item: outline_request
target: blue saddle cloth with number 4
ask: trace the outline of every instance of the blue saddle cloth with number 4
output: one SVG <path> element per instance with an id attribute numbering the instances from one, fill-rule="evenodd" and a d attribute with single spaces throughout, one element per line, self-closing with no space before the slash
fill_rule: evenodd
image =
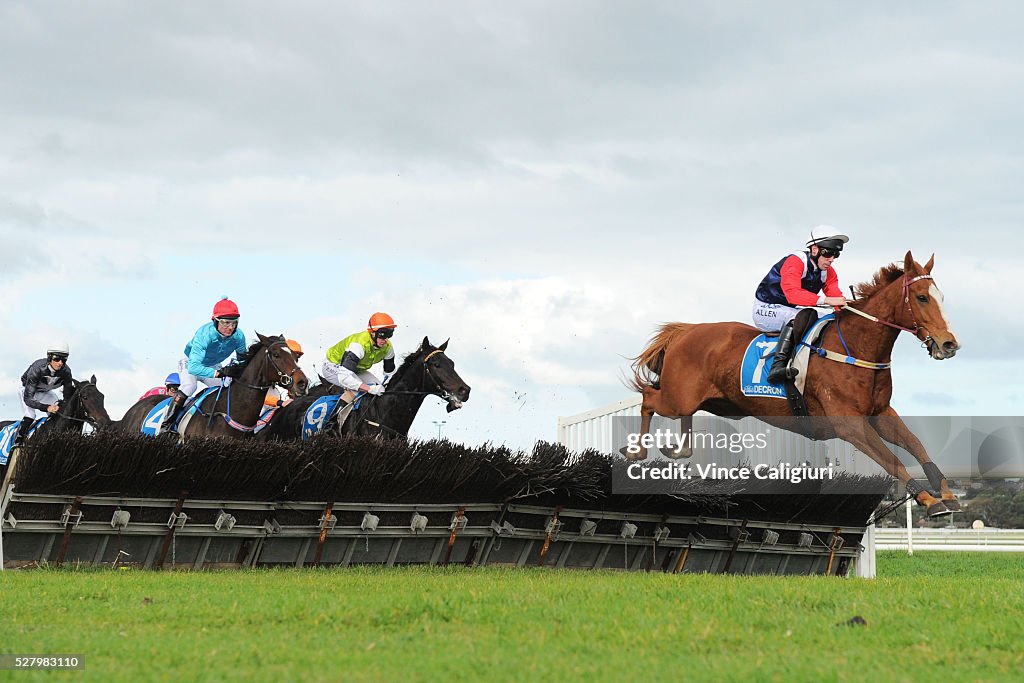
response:
<path id="1" fill-rule="evenodd" d="M 141 433 L 148 436 L 157 436 L 160 432 L 160 428 L 170 408 L 171 398 L 165 398 L 150 409 L 142 423 Z M 178 427 L 187 421 L 196 412 L 203 399 L 213 392 L 218 390 L 222 387 L 208 387 L 198 394 L 190 398 L 186 404 L 186 409 L 171 428 L 172 431 L 178 431 Z"/>
<path id="2" fill-rule="evenodd" d="M 749 343 L 744 353 L 740 370 L 741 392 L 746 396 L 768 397 L 786 399 L 785 387 L 781 384 L 771 384 L 766 379 L 772 368 L 778 336 L 769 337 L 761 333 Z M 818 341 L 829 323 L 834 319 L 834 314 L 829 314 L 819 318 L 805 333 L 792 361 L 792 366 L 800 370 L 794 382 L 802 393 L 806 379 L 809 354 L 808 344 L 813 344 Z"/>

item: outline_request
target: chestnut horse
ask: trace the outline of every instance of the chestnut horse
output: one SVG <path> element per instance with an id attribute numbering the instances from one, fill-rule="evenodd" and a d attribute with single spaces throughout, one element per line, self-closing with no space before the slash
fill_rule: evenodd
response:
<path id="1" fill-rule="evenodd" d="M 836 313 L 836 322 L 828 327 L 819 345 L 841 357 L 851 356 L 867 362 L 886 364 L 882 370 L 835 362 L 812 353 L 809 359 L 804 397 L 810 416 L 865 416 L 866 420 L 816 420 L 810 436 L 815 439 L 840 438 L 862 451 L 905 485 L 909 494 L 934 517 L 961 509 L 942 474 L 890 404 L 893 382 L 888 365 L 896 339 L 902 330 L 913 333 L 936 361 L 954 356 L 960 347 L 942 308 L 943 297 L 931 275 L 935 255 L 922 267 L 908 250 L 902 267 L 894 263 L 879 269 L 871 282 L 856 286 L 857 299 Z M 760 332 L 751 326 L 733 322 L 699 324 L 671 323 L 662 326 L 645 350 L 633 360 L 633 388 L 643 393 L 640 434 L 648 434 L 653 416 L 680 417 L 685 425 L 699 409 L 724 417 L 753 416 L 769 420 L 790 415 L 788 402 L 776 398 L 744 396 L 738 376 L 744 351 Z M 885 442 L 907 449 L 921 465 L 939 499 L 920 487 Z M 647 458 L 645 450 L 628 458 Z"/>

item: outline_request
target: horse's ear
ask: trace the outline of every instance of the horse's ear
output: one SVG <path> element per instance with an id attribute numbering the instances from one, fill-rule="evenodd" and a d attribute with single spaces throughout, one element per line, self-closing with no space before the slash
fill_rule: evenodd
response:
<path id="1" fill-rule="evenodd" d="M 426 348 L 430 347 L 430 343 L 427 335 L 423 339 L 421 348 Z"/>
<path id="2" fill-rule="evenodd" d="M 90 383 L 96 386 L 97 380 L 95 375 L 92 375 L 90 379 Z"/>
<path id="3" fill-rule="evenodd" d="M 437 348 L 442 351 L 446 350 L 448 344 L 450 340 L 450 338 L 443 343 Z"/>
<path id="4" fill-rule="evenodd" d="M 908 250 L 904 258 L 903 264 L 904 268 L 904 273 L 910 273 L 914 268 L 916 264 L 913 258 L 911 250 Z"/>
<path id="5" fill-rule="evenodd" d="M 258 332 L 254 332 L 261 343 L 266 343 L 267 339 L 266 337 Z"/>
<path id="6" fill-rule="evenodd" d="M 924 267 L 924 271 L 926 274 L 930 274 L 933 268 L 935 255 L 934 256 L 934 252 L 931 257 Z"/>

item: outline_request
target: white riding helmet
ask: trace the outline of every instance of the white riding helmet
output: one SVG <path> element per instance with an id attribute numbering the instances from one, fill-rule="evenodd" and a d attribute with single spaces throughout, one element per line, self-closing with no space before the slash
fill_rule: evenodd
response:
<path id="1" fill-rule="evenodd" d="M 842 250 L 842 244 L 848 243 L 849 239 L 847 235 L 839 233 L 835 227 L 823 224 L 814 227 L 810 234 L 810 240 L 807 241 L 806 246 L 809 247 L 813 245 L 836 247 Z M 834 244 L 821 244 L 830 242 Z"/>
<path id="2" fill-rule="evenodd" d="M 55 355 L 69 356 L 69 345 L 65 342 L 60 342 L 55 344 L 48 347 L 47 352 L 48 355 L 52 354 Z"/>

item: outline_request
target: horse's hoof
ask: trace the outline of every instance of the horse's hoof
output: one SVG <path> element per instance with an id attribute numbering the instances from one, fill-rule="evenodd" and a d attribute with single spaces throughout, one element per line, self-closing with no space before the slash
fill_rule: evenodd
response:
<path id="1" fill-rule="evenodd" d="M 692 457 L 694 451 L 689 447 L 684 448 L 675 449 L 667 448 L 660 448 L 659 451 L 666 457 L 672 459 L 682 459 Z"/>
<path id="2" fill-rule="evenodd" d="M 624 456 L 627 460 L 632 461 L 638 461 L 646 459 L 647 457 L 646 449 L 638 453 L 631 453 L 628 447 L 623 447 L 619 449 L 619 453 Z"/>
<path id="3" fill-rule="evenodd" d="M 930 518 L 938 517 L 951 514 L 951 510 L 947 508 L 943 501 L 938 501 L 928 506 L 927 511 L 927 516 Z"/>
<path id="4" fill-rule="evenodd" d="M 941 501 L 950 512 L 963 512 L 960 504 L 958 500 L 954 498 L 950 499 L 943 499 Z"/>

